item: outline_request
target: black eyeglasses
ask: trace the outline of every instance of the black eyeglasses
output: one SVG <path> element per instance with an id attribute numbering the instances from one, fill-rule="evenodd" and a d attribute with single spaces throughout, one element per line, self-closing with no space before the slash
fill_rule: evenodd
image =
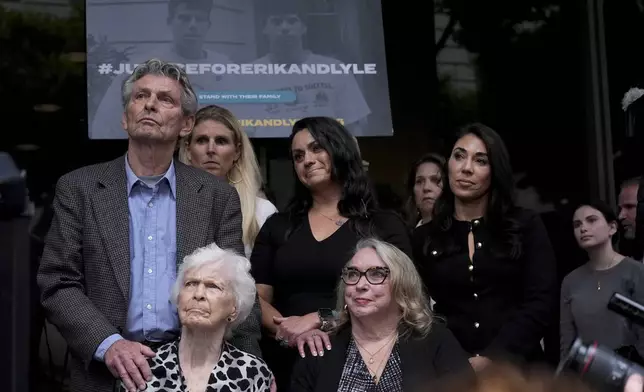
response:
<path id="1" fill-rule="evenodd" d="M 370 284 L 379 285 L 383 283 L 388 276 L 390 272 L 389 268 L 385 267 L 372 267 L 363 272 L 353 267 L 346 267 L 342 273 L 342 279 L 345 284 L 350 285 L 355 285 L 358 283 L 362 276 L 364 276 Z"/>

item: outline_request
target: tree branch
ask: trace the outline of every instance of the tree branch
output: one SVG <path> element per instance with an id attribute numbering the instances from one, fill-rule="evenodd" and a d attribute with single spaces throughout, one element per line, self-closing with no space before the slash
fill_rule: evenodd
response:
<path id="1" fill-rule="evenodd" d="M 435 45 L 435 55 L 436 57 L 445 46 L 448 40 L 453 33 L 457 22 L 456 18 L 451 14 L 447 25 L 443 31 L 441 37 Z"/>

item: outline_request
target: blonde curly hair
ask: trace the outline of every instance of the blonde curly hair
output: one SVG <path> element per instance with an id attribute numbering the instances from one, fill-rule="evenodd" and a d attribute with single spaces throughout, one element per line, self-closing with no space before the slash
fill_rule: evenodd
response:
<path id="1" fill-rule="evenodd" d="M 429 334 L 434 317 L 430 309 L 429 301 L 424 291 L 423 284 L 414 264 L 409 257 L 395 246 L 375 238 L 366 238 L 359 241 L 356 246 L 354 255 L 362 249 L 373 249 L 390 271 L 389 275 L 392 299 L 398 304 L 401 314 L 398 331 L 401 337 L 408 337 L 412 335 L 419 337 L 425 337 Z M 350 316 L 345 309 L 345 295 L 346 285 L 341 279 L 337 289 L 337 309 L 339 317 L 335 327 L 336 330 L 350 322 Z"/>

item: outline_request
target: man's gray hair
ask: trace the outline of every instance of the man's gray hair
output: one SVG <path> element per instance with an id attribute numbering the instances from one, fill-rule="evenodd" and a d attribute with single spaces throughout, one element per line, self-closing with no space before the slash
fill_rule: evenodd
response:
<path id="1" fill-rule="evenodd" d="M 176 80 L 180 83 L 182 89 L 181 94 L 181 105 L 184 116 L 191 116 L 195 114 L 198 108 L 198 103 L 197 98 L 186 73 L 181 67 L 175 64 L 156 59 L 151 59 L 137 66 L 133 72 L 124 82 L 122 86 L 122 102 L 124 109 L 130 101 L 133 89 L 134 83 L 145 76 L 149 75 L 164 76 Z"/>
<path id="2" fill-rule="evenodd" d="M 622 189 L 628 187 L 635 186 L 639 186 L 639 185 L 641 181 L 641 176 L 636 176 L 638 177 L 633 177 L 628 179 L 623 182 L 622 183 L 620 187 Z"/>
<path id="3" fill-rule="evenodd" d="M 172 289 L 171 300 L 173 304 L 177 304 L 179 294 L 184 285 L 185 276 L 188 271 L 201 269 L 203 267 L 211 268 L 216 271 L 217 278 L 226 282 L 226 287 L 232 291 L 238 316 L 229 326 L 225 336 L 230 337 L 231 329 L 243 322 L 251 312 L 254 305 L 256 294 L 255 282 L 250 273 L 251 266 L 249 260 L 232 250 L 223 250 L 213 243 L 207 246 L 199 248 L 185 258 L 179 269 L 177 278 Z"/>

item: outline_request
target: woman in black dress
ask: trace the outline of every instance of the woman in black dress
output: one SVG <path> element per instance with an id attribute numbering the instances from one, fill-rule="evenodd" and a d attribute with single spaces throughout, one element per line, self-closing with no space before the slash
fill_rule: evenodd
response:
<path id="1" fill-rule="evenodd" d="M 275 376 L 279 390 L 286 390 L 290 382 L 290 373 L 298 351 L 294 348 L 298 335 L 314 329 L 330 329 L 334 320 L 335 292 L 343 267 L 350 258 L 359 238 L 375 236 L 398 247 L 410 256 L 412 252 L 410 240 L 403 220 L 394 213 L 378 211 L 374 197 L 355 142 L 349 132 L 337 121 L 324 117 L 303 118 L 295 124 L 290 138 L 292 158 L 297 179 L 293 199 L 285 211 L 274 215 L 267 220 L 257 237 L 251 258 L 252 270 L 260 298 L 264 331 L 262 349 L 264 357 Z"/>
<path id="2" fill-rule="evenodd" d="M 532 361 L 544 359 L 540 342 L 549 323 L 556 301 L 557 287 L 555 258 L 544 226 L 538 215 L 515 206 L 513 200 L 514 187 L 509 155 L 501 138 L 495 131 L 481 124 L 474 124 L 466 127 L 460 132 L 450 154 L 447 166 L 447 183 L 434 208 L 434 217 L 429 224 L 418 227 L 413 234 L 415 259 L 428 291 L 435 303 L 434 310 L 445 317 L 450 328 L 465 350 L 471 354 L 470 361 L 475 369 L 481 369 L 491 360 L 501 359 L 516 362 Z"/>

